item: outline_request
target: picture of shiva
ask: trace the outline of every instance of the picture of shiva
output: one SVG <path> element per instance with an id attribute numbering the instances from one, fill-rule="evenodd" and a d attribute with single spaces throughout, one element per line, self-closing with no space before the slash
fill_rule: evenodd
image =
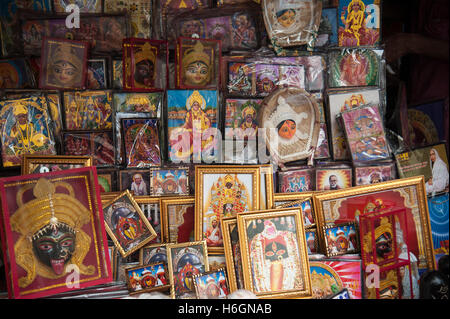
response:
<path id="1" fill-rule="evenodd" d="M 56 155 L 55 143 L 53 138 L 48 111 L 47 101 L 45 97 L 32 97 L 23 99 L 0 101 L 0 120 L 1 138 L 3 166 L 17 166 L 21 164 L 22 155 L 27 154 Z"/>

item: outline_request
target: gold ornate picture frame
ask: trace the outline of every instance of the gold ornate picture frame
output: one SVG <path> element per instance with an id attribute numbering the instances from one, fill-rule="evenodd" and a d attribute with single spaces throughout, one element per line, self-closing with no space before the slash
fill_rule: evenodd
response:
<path id="1" fill-rule="evenodd" d="M 172 299 L 183 299 L 181 294 L 187 294 L 188 296 L 183 295 L 190 299 L 195 299 L 195 293 L 191 275 L 203 273 L 209 271 L 208 254 L 206 241 L 201 241 L 189 242 L 178 244 L 171 244 L 167 245 L 167 250 L 168 270 L 171 288 L 170 291 L 170 295 Z M 194 258 L 199 263 L 182 266 L 180 261 L 181 257 L 188 255 L 195 255 Z M 188 276 L 183 272 L 188 266 L 190 275 Z M 184 260 L 192 260 L 189 256 Z M 181 266 L 181 271 L 178 270 Z"/>
<path id="2" fill-rule="evenodd" d="M 276 209 L 237 214 L 237 219 L 244 278 L 244 288 L 255 293 L 258 298 L 308 298 L 312 296 L 312 289 L 304 226 L 299 207 L 298 208 Z"/>
<path id="3" fill-rule="evenodd" d="M 317 192 L 304 192 L 294 193 L 289 192 L 285 193 L 275 193 L 272 208 L 283 208 L 280 206 L 292 204 L 293 202 L 302 201 L 309 199 L 311 199 L 312 201 L 313 195 Z"/>
<path id="4" fill-rule="evenodd" d="M 220 220 L 224 217 L 234 216 L 238 213 L 248 211 L 259 210 L 260 204 L 260 176 L 261 174 L 259 166 L 206 165 L 200 165 L 195 167 L 195 240 L 206 240 L 210 254 L 224 254 L 222 232 L 220 228 Z"/>
<path id="5" fill-rule="evenodd" d="M 117 247 L 123 258 L 128 256 L 142 247 L 149 243 L 152 239 L 156 238 L 157 234 L 133 197 L 127 189 L 109 202 L 105 204 L 103 208 L 106 230 L 109 236 Z"/>
<path id="6" fill-rule="evenodd" d="M 33 174 L 34 173 L 46 173 L 46 172 L 85 167 L 92 166 L 93 161 L 91 156 L 76 156 L 54 155 L 34 155 L 23 155 L 21 169 L 21 175 Z"/>
<path id="7" fill-rule="evenodd" d="M 140 207 L 142 211 L 149 221 L 153 228 L 157 234 L 157 237 L 150 242 L 149 244 L 165 242 L 164 236 L 165 234 L 165 221 L 161 212 L 160 199 L 159 197 L 151 196 L 134 196 L 135 201 Z"/>
<path id="8" fill-rule="evenodd" d="M 173 196 L 169 197 L 164 197 L 160 198 L 160 207 L 161 213 L 164 229 L 162 232 L 164 234 L 163 241 L 169 243 L 178 243 L 191 241 L 190 234 L 195 228 L 195 200 L 194 196 Z M 187 206 L 192 206 L 192 229 L 188 229 L 185 231 L 178 229 L 182 225 L 178 222 L 187 222 L 186 219 L 190 219 L 191 212 Z M 170 206 L 182 206 L 183 211 L 176 216 L 171 216 Z M 176 230 L 176 238 L 172 238 L 171 234 L 175 232 Z"/>
<path id="9" fill-rule="evenodd" d="M 323 226 L 356 221 L 359 219 L 359 215 L 379 211 L 385 211 L 406 208 L 407 212 L 406 215 L 409 220 L 415 227 L 408 227 L 408 248 L 412 254 L 416 256 L 419 261 L 419 268 L 424 269 L 436 269 L 435 257 L 433 253 L 433 246 L 429 214 L 426 194 L 424 180 L 423 176 L 400 179 L 369 185 L 358 186 L 337 191 L 320 193 L 313 196 L 314 208 L 318 224 L 318 229 L 322 229 Z M 325 242 L 323 232 L 318 232 L 321 246 L 324 247 Z"/>
<path id="10" fill-rule="evenodd" d="M 227 218 L 222 218 L 221 223 L 223 233 L 224 247 L 224 251 L 226 260 L 226 264 L 227 274 L 230 291 L 231 292 L 244 288 L 243 277 L 242 263 L 240 250 L 239 235 L 237 223 L 237 217 L 231 217 Z"/>
<path id="11" fill-rule="evenodd" d="M 168 243 L 159 243 L 155 244 L 147 245 L 141 248 L 139 252 L 139 262 L 141 265 L 148 264 L 155 262 L 163 261 L 163 262 L 167 263 L 167 249 Z"/>

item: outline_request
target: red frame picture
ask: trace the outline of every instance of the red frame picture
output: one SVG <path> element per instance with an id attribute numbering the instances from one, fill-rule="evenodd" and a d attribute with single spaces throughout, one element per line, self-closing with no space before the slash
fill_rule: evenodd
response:
<path id="1" fill-rule="evenodd" d="M 122 69 L 123 75 L 123 91 L 140 92 L 152 92 L 164 90 L 167 87 L 169 87 L 169 79 L 168 75 L 169 71 L 169 56 L 168 41 L 164 40 L 155 40 L 135 38 L 127 38 L 123 40 L 122 48 L 123 47 Z M 134 52 L 133 48 L 137 46 L 146 46 L 144 45 L 150 45 L 150 50 L 157 51 L 154 53 L 153 71 L 154 77 L 152 85 L 144 85 L 140 87 L 137 86 L 134 76 L 136 72 L 135 67 L 136 55 L 138 52 Z M 128 58 L 130 62 L 128 68 Z M 162 59 L 165 63 L 160 63 Z"/>
<path id="2" fill-rule="evenodd" d="M 109 257 L 107 237 L 104 222 L 96 168 L 91 166 L 82 168 L 38 174 L 17 176 L 0 179 L 0 191 L 2 203 L 1 241 L 7 276 L 6 275 L 9 299 L 29 299 L 45 297 L 65 292 L 107 283 L 112 281 L 111 263 Z M 66 241 L 69 236 L 72 250 L 62 266 L 60 260 L 67 255 L 51 256 L 45 253 L 45 242 L 53 242 L 49 238 L 56 241 L 62 240 Z M 64 235 L 54 234 L 56 230 Z"/>

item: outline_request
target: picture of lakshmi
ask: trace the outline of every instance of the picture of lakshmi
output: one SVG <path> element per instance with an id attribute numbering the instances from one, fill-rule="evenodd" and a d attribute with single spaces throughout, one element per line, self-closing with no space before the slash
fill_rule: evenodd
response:
<path id="1" fill-rule="evenodd" d="M 193 153 L 198 154 L 212 149 L 215 143 L 214 135 L 211 135 L 208 139 L 202 140 L 202 133 L 211 128 L 211 121 L 208 117 L 205 111 L 206 105 L 206 101 L 199 91 L 195 90 L 186 102 L 186 107 L 187 111 L 183 125 L 172 131 L 172 136 L 176 135 L 179 139 L 175 140 L 171 139 L 171 144 L 180 143 L 179 138 L 184 143 L 188 142 L 189 144 L 180 149 L 176 150 L 172 156 L 176 156 L 176 158 L 187 158 Z M 194 149 L 194 138 L 202 143 L 197 143 Z M 189 134 L 189 139 L 186 139 L 185 134 Z M 197 149 L 199 145 L 201 149 Z"/>
<path id="2" fill-rule="evenodd" d="M 83 83 L 83 62 L 81 56 L 83 57 L 84 49 L 77 49 L 70 43 L 63 42 L 55 45 L 56 46 L 53 50 L 54 45 L 50 44 L 50 54 L 47 60 L 47 78 L 44 84 L 62 88 L 79 88 Z"/>
<path id="3" fill-rule="evenodd" d="M 342 86 L 364 86 L 369 85 L 367 80 L 367 76 L 369 71 L 369 63 L 368 59 L 364 56 L 357 53 L 348 54 L 342 58 L 339 66 L 340 72 L 340 78 L 336 80 L 341 83 Z"/>

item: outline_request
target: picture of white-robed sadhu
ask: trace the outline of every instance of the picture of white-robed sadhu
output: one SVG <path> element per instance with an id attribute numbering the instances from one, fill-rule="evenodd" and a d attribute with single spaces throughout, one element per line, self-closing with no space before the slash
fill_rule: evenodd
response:
<path id="1" fill-rule="evenodd" d="M 444 191 L 448 191 L 449 187 L 449 179 L 448 162 L 444 162 L 444 161 L 440 156 L 437 148 L 431 148 L 429 153 L 431 173 L 432 173 L 431 177 L 427 180 L 425 185 L 427 193 L 435 193 Z M 447 158 L 444 159 L 447 161 Z"/>

